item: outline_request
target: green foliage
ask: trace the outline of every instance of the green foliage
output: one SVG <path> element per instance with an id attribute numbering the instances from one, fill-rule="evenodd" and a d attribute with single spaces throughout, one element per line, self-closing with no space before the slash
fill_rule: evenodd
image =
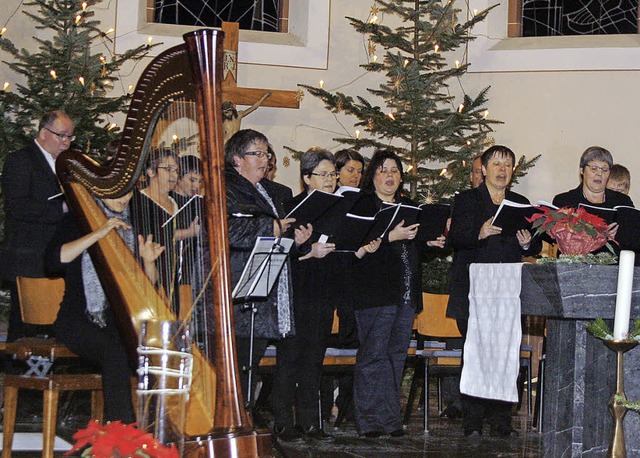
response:
<path id="1" fill-rule="evenodd" d="M 605 322 L 602 318 L 598 318 L 590 323 L 586 325 L 587 330 L 595 337 L 602 340 L 613 340 L 613 334 Z M 633 340 L 640 341 L 640 319 L 635 319 L 634 324 L 632 329 L 629 333 L 626 338 L 629 340 Z"/>
<path id="2" fill-rule="evenodd" d="M 446 61 L 447 53 L 466 45 L 472 39 L 471 30 L 474 25 L 484 20 L 493 6 L 476 14 L 467 22 L 458 22 L 459 9 L 454 8 L 454 2 L 438 0 L 387 1 L 376 0 L 375 4 L 381 13 L 396 16 L 402 25 L 394 29 L 373 21 L 364 21 L 354 18 L 348 18 L 354 28 L 367 37 L 370 55 L 380 47 L 384 50 L 384 58 L 371 61 L 360 66 L 369 71 L 383 74 L 384 80 L 377 88 L 369 88 L 367 92 L 381 100 L 383 107 L 364 97 L 353 97 L 340 92 L 333 93 L 321 88 L 302 85 L 307 91 L 324 102 L 326 108 L 334 113 L 345 113 L 358 118 L 357 126 L 367 133 L 366 137 L 343 137 L 333 139 L 354 149 L 369 148 L 384 148 L 392 150 L 407 164 L 409 173 L 405 174 L 405 181 L 409 184 L 411 197 L 419 200 L 434 201 L 447 200 L 455 192 L 468 187 L 470 160 L 489 146 L 493 140 L 487 136 L 492 130 L 491 126 L 501 122 L 489 118 L 486 106 L 489 88 L 485 88 L 476 95 L 464 94 L 461 104 L 456 103 L 449 90 L 449 85 L 463 77 L 469 64 L 451 65 Z M 538 158 L 529 161 L 521 157 L 514 178 L 521 177 Z"/>
<path id="3" fill-rule="evenodd" d="M 613 335 L 611 331 L 602 318 L 598 318 L 595 320 L 587 324 L 586 327 L 589 332 L 597 338 L 604 340 L 613 340 Z"/>
<path id="4" fill-rule="evenodd" d="M 537 260 L 537 264 L 561 263 L 570 264 L 579 264 L 602 265 L 613 265 L 617 264 L 618 260 L 617 256 L 609 252 L 602 252 L 598 253 L 590 253 L 586 255 L 571 255 L 561 254 L 556 258 L 542 257 Z"/>
<path id="5" fill-rule="evenodd" d="M 628 409 L 636 411 L 636 412 L 640 413 L 640 401 L 634 401 L 636 402 L 628 401 L 626 397 L 618 394 L 614 394 L 614 402 L 627 408 Z"/>
<path id="6" fill-rule="evenodd" d="M 449 272 L 451 264 L 451 258 L 452 254 L 450 250 L 440 252 L 429 253 L 429 257 L 423 262 L 422 291 L 434 294 L 449 294 Z"/>
<path id="7" fill-rule="evenodd" d="M 15 149 L 26 143 L 35 136 L 35 124 L 47 111 L 62 109 L 74 120 L 77 139 L 74 146 L 94 155 L 119 135 L 118 129 L 109 129 L 112 114 L 126 111 L 129 101 L 129 95 L 109 95 L 118 80 L 117 72 L 124 63 L 130 60 L 138 60 L 145 56 L 151 47 L 146 44 L 118 55 L 104 55 L 95 49 L 107 49 L 111 39 L 99 28 L 100 22 L 91 18 L 95 15 L 90 9 L 103 0 L 86 0 L 87 8 L 83 9 L 81 0 L 33 0 L 25 3 L 24 13 L 33 20 L 35 28 L 46 32 L 34 32 L 34 39 L 38 46 L 36 52 L 20 49 L 6 37 L 0 35 L 0 49 L 11 57 L 2 61 L 27 81 L 0 93 L 0 106 L 3 110 L 2 121 L 0 125 L 0 152 L 3 158 L 7 151 Z"/>

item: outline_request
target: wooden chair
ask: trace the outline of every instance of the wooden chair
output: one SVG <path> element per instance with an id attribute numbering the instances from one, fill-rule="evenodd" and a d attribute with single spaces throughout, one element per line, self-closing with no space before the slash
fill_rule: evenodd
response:
<path id="1" fill-rule="evenodd" d="M 449 350 L 425 348 L 424 341 L 426 337 L 435 339 L 458 338 L 462 337 L 458 329 L 456 320 L 445 315 L 449 296 L 424 293 L 423 309 L 416 318 L 416 328 L 418 339 L 418 347 L 416 355 L 423 366 L 416 364 L 416 371 L 413 378 L 402 424 L 407 425 L 410 418 L 412 408 L 417 392 L 422 367 L 424 368 L 423 375 L 423 415 L 424 431 L 428 433 L 429 397 L 429 389 L 428 380 L 430 375 L 434 375 L 434 371 L 439 371 L 441 375 L 451 375 L 460 371 L 461 365 L 462 349 L 456 349 Z M 528 412 L 531 413 L 531 371 L 532 347 L 522 344 L 520 355 L 520 366 L 525 376 L 518 379 L 523 381 L 525 377 L 528 382 L 527 388 Z M 441 379 L 438 379 L 438 412 L 442 413 Z M 518 390 L 522 398 L 522 390 Z"/>
<path id="2" fill-rule="evenodd" d="M 53 338 L 42 337 L 20 339 L 6 344 L 6 352 L 15 358 L 26 361 L 28 368 L 23 375 L 6 375 L 4 379 L 4 406 L 2 458 L 9 458 L 11 454 L 19 389 L 39 390 L 43 392 L 43 446 L 42 457 L 53 458 L 59 394 L 65 391 L 92 391 L 92 417 L 102 422 L 103 418 L 103 405 L 102 380 L 100 374 L 56 374 L 51 370 L 55 360 L 59 358 L 78 358 L 65 345 Z M 33 278 L 17 277 L 17 286 L 23 322 L 28 324 L 49 325 L 55 321 L 64 292 L 64 279 Z"/>

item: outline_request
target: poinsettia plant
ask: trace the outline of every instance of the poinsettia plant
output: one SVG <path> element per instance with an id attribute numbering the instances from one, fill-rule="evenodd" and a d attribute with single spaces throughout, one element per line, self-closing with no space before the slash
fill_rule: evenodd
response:
<path id="1" fill-rule="evenodd" d="M 541 207 L 542 212 L 534 214 L 528 221 L 533 223 L 532 227 L 536 230 L 535 235 L 546 233 L 557 241 L 560 252 L 565 255 L 586 255 L 606 245 L 610 252 L 616 254 L 608 240 L 614 241 L 610 236 L 608 225 L 604 219 L 589 213 L 582 207 L 577 208 L 565 207 L 558 209 L 547 207 Z"/>
<path id="2" fill-rule="evenodd" d="M 161 443 L 149 433 L 136 427 L 136 423 L 130 424 L 124 424 L 120 421 L 110 422 L 104 425 L 94 420 L 90 420 L 87 428 L 79 430 L 72 436 L 76 442 L 72 449 L 64 454 L 70 455 L 88 446 L 83 452 L 81 456 L 99 458 L 125 457 L 136 458 L 178 458 L 179 454 L 175 445 L 167 446 Z"/>

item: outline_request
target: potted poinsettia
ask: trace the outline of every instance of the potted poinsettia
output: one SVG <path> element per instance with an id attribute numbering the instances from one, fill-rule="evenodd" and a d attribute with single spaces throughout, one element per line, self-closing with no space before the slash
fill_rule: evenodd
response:
<path id="1" fill-rule="evenodd" d="M 161 443 L 149 433 L 136 427 L 136 424 L 124 424 L 119 421 L 110 422 L 104 425 L 91 419 L 87 427 L 78 431 L 72 436 L 76 442 L 72 449 L 64 454 L 70 455 L 87 447 L 82 453 L 82 457 L 107 458 L 117 457 L 122 458 L 178 458 L 179 454 L 175 446 L 169 447 Z"/>
<path id="2" fill-rule="evenodd" d="M 576 208 L 565 207 L 558 209 L 546 207 L 541 207 L 542 212 L 534 215 L 527 220 L 531 223 L 536 235 L 546 233 L 558 243 L 558 248 L 563 255 L 574 256 L 585 256 L 601 248 L 606 245 L 611 253 L 615 253 L 609 241 L 615 241 L 610 236 L 608 226 L 605 220 L 595 215 L 589 213 L 582 207 Z"/>

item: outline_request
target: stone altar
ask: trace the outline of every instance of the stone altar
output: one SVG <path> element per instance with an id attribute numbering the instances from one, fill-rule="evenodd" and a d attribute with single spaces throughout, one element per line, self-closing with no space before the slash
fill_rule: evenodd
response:
<path id="1" fill-rule="evenodd" d="M 543 443 L 544 455 L 550 457 L 586 457 L 605 456 L 610 442 L 612 422 L 607 403 L 615 388 L 615 354 L 586 330 L 586 324 L 596 318 L 611 319 L 611 329 L 615 310 L 618 266 L 553 263 L 544 265 L 524 264 L 522 272 L 521 306 L 523 315 L 547 316 L 547 341 L 543 430 Z M 628 399 L 635 401 L 640 400 L 640 347 L 625 353 L 625 391 Z M 640 456 L 640 417 L 637 412 L 629 411 L 624 421 L 627 456 Z M 631 317 L 640 317 L 640 268 L 636 266 L 634 275 Z"/>

